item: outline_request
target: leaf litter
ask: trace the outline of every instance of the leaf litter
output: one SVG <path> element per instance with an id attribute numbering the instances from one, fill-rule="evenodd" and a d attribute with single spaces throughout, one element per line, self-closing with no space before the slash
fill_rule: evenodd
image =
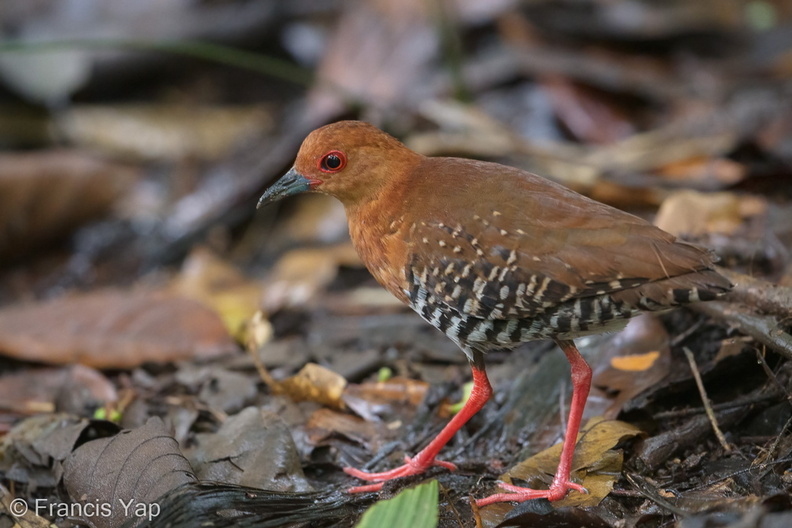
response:
<path id="1" fill-rule="evenodd" d="M 223 34 L 229 43 L 247 39 L 240 27 L 276 27 L 319 38 L 312 57 L 319 79 L 309 87 L 186 62 L 183 58 L 120 53 L 104 62 L 93 52 L 80 52 L 79 102 L 26 119 L 40 132 L 23 130 L 16 106 L 0 113 L 0 144 L 5 151 L 23 144 L 29 152 L 7 154 L 3 213 L 4 271 L 0 277 L 0 344 L 8 360 L 0 373 L 4 453 L 2 505 L 14 496 L 46 495 L 51 501 L 105 500 L 113 487 L 140 502 L 160 492 L 164 509 L 153 525 L 187 526 L 210 519 L 216 526 L 353 526 L 372 503 L 436 478 L 437 515 L 418 519 L 439 526 L 767 526 L 789 524 L 789 410 L 790 214 L 788 59 L 789 12 L 781 2 L 490 2 L 453 2 L 434 12 L 423 4 L 385 0 L 338 6 L 286 2 L 275 10 L 247 5 L 245 20 L 213 16 L 241 6 L 181 6 L 177 35 Z M 662 203 L 659 225 L 716 250 L 738 288 L 724 301 L 633 322 L 623 334 L 580 340 L 597 371 L 587 419 L 603 414 L 613 430 L 579 446 L 578 474 L 592 494 L 567 497 L 589 505 L 501 505 L 473 513 L 469 501 L 493 492 L 507 468 L 534 468 L 517 479 L 547 480 L 547 448 L 559 442 L 569 376 L 562 358 L 540 342 L 487 358 L 497 395 L 443 453 L 461 469 L 389 484 L 379 496 L 343 494 L 350 483 L 340 467 L 390 468 L 421 447 L 449 417 L 469 375 L 464 359 L 445 338 L 381 293 L 346 241 L 344 216 L 338 205 L 314 196 L 252 218 L 255 200 L 268 181 L 287 170 L 306 131 L 343 114 L 374 121 L 426 154 L 480 157 L 534 170 L 594 197 L 650 218 Z M 136 28 L 151 5 L 134 13 L 107 9 L 95 27 Z M 110 63 L 153 73 L 129 89 L 115 79 Z M 55 70 L 48 98 L 76 90 Z M 39 131 L 59 128 L 75 153 L 54 151 L 53 135 Z M 177 460 L 190 453 L 190 465 L 149 467 L 153 457 Z M 37 20 L 62 35 L 55 11 Z M 22 8 L 12 16 L 23 32 L 32 23 Z M 712 412 L 707 416 L 692 369 L 698 373 Z M 10 88 L 32 99 L 43 94 L 18 83 Z M 81 449 L 105 441 L 112 455 Z M 123 479 L 153 477 L 149 490 Z M 275 36 L 258 46 L 284 53 Z M 722 430 L 729 453 L 713 436 L 713 422 Z M 69 486 L 58 482 L 69 459 Z M 271 381 L 263 384 L 258 366 L 265 365 Z M 91 418 L 96 414 L 118 420 L 120 426 Z M 72 368 L 76 360 L 103 371 Z M 193 473 L 222 482 L 196 482 Z M 642 432 L 624 433 L 624 422 Z"/>

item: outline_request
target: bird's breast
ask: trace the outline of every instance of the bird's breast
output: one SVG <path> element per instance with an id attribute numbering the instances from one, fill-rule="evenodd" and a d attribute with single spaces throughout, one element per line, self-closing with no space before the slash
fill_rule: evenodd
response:
<path id="1" fill-rule="evenodd" d="M 356 213 L 353 217 L 350 213 L 349 230 L 352 243 L 365 266 L 376 280 L 392 294 L 404 303 L 409 304 L 409 300 L 406 292 L 408 283 L 406 279 L 405 266 L 408 250 L 405 238 L 408 227 L 404 223 L 403 217 L 395 216 L 388 221 L 375 221 L 378 219 L 367 218 L 360 213 Z"/>

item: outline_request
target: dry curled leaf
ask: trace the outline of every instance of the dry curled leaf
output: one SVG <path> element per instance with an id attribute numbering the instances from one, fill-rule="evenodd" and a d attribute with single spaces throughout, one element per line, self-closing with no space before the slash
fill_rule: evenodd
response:
<path id="1" fill-rule="evenodd" d="M 726 192 L 706 194 L 693 191 L 680 191 L 670 195 L 662 204 L 655 220 L 655 225 L 668 232 L 677 235 L 699 235 L 713 233 L 733 234 L 737 231 L 747 218 L 764 214 L 768 208 L 766 202 L 763 198 L 748 196 L 739 196 L 733 193 Z"/>
<path id="2" fill-rule="evenodd" d="M 166 362 L 199 357 L 211 357 L 234 350 L 234 345 L 219 317 L 213 312 L 195 301 L 168 294 L 153 292 L 133 293 L 115 290 L 108 290 L 24 305 L 13 306 L 0 310 L 0 353 L 21 360 L 58 364 L 79 363 L 98 368 L 131 368 L 147 362 Z"/>
<path id="3" fill-rule="evenodd" d="M 343 377 L 332 371 L 315 363 L 307 363 L 296 375 L 279 382 L 273 388 L 274 392 L 287 395 L 296 401 L 313 401 L 336 408 L 343 408 L 344 404 L 341 398 L 347 383 Z"/>

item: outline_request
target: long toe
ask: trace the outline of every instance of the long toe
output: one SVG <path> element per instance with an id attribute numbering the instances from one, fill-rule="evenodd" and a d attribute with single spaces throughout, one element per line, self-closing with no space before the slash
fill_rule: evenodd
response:
<path id="1" fill-rule="evenodd" d="M 372 473 L 349 467 L 343 468 L 344 472 L 352 476 L 365 481 L 374 482 L 382 482 L 408 476 L 420 474 L 432 467 L 437 466 L 443 467 L 452 471 L 457 469 L 456 465 L 450 462 L 434 459 L 429 460 L 426 464 L 415 461 L 418 457 L 411 458 L 405 456 L 405 464 L 396 468 L 384 472 Z M 362 486 L 349 489 L 350 492 L 376 491 L 380 488 L 374 489 L 370 486 Z"/>
<path id="2" fill-rule="evenodd" d="M 541 499 L 546 499 L 552 502 L 562 499 L 567 495 L 569 491 L 577 491 L 583 493 L 589 493 L 584 487 L 576 483 L 569 481 L 552 484 L 550 488 L 546 490 L 535 490 L 530 488 L 526 488 L 504 483 L 499 483 L 500 487 L 508 493 L 498 493 L 476 501 L 476 505 L 480 507 L 499 502 L 523 502 L 528 500 Z"/>

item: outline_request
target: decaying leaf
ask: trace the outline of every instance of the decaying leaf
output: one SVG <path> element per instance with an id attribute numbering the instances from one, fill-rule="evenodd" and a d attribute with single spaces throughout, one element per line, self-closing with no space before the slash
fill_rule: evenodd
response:
<path id="1" fill-rule="evenodd" d="M 555 113 L 564 124 L 576 137 L 584 140 L 588 143 L 609 143 L 626 137 L 635 132 L 635 126 L 630 122 L 623 107 L 616 105 L 616 100 L 606 97 L 605 92 L 601 93 L 584 84 L 576 83 L 561 75 L 545 75 L 541 80 L 542 85 L 549 95 Z"/>
<path id="2" fill-rule="evenodd" d="M 594 509 L 588 509 L 573 507 L 554 508 L 550 503 L 543 501 L 531 501 L 517 505 L 511 510 L 511 505 L 505 504 L 492 505 L 480 514 L 483 521 L 495 521 L 484 526 L 494 526 L 498 520 L 503 519 L 502 522 L 498 522 L 495 528 L 609 528 L 614 526 L 600 516 L 600 512 Z M 501 506 L 500 516 L 497 517 L 491 513 L 495 506 Z"/>
<path id="3" fill-rule="evenodd" d="M 4 437 L 0 447 L 0 470 L 8 481 L 27 484 L 32 487 L 53 487 L 57 485 L 62 473 L 61 463 L 71 454 L 76 444 L 88 428 L 92 429 L 90 434 L 113 434 L 119 430 L 115 424 L 99 420 L 89 420 L 64 413 L 51 413 L 33 416 L 22 420 Z"/>
<path id="4" fill-rule="evenodd" d="M 0 310 L 0 353 L 22 360 L 56 364 L 79 363 L 98 368 L 131 368 L 147 362 L 167 362 L 190 358 L 211 357 L 234 350 L 234 345 L 218 316 L 197 302 L 170 294 L 154 292 L 126 292 L 118 290 L 106 290 L 91 293 L 60 298 L 54 300 L 10 307 Z"/>
<path id="5" fill-rule="evenodd" d="M 381 445 L 382 435 L 378 427 L 373 423 L 349 414 L 325 408 L 321 408 L 312 413 L 306 424 L 306 432 L 311 445 L 321 445 L 327 443 L 330 438 L 345 437 L 366 447 L 369 452 L 376 452 Z"/>
<path id="6" fill-rule="evenodd" d="M 572 468 L 572 477 L 588 490 L 589 494 L 573 493 L 553 505 L 558 507 L 569 506 L 595 506 L 611 491 L 621 470 L 623 455 L 620 451 L 613 451 L 614 447 L 624 440 L 642 433 L 639 429 L 627 423 L 614 420 L 605 420 L 594 418 L 581 429 L 575 451 Z M 562 445 L 559 443 L 519 463 L 500 478 L 507 482 L 518 479 L 534 482 L 550 483 L 557 467 Z"/>
<path id="7" fill-rule="evenodd" d="M 227 420 L 217 432 L 200 434 L 196 438 L 197 446 L 187 454 L 199 479 L 279 491 L 307 491 L 312 489 L 305 479 L 295 445 L 288 427 L 284 421 L 274 413 L 252 407 L 248 407 Z"/>

